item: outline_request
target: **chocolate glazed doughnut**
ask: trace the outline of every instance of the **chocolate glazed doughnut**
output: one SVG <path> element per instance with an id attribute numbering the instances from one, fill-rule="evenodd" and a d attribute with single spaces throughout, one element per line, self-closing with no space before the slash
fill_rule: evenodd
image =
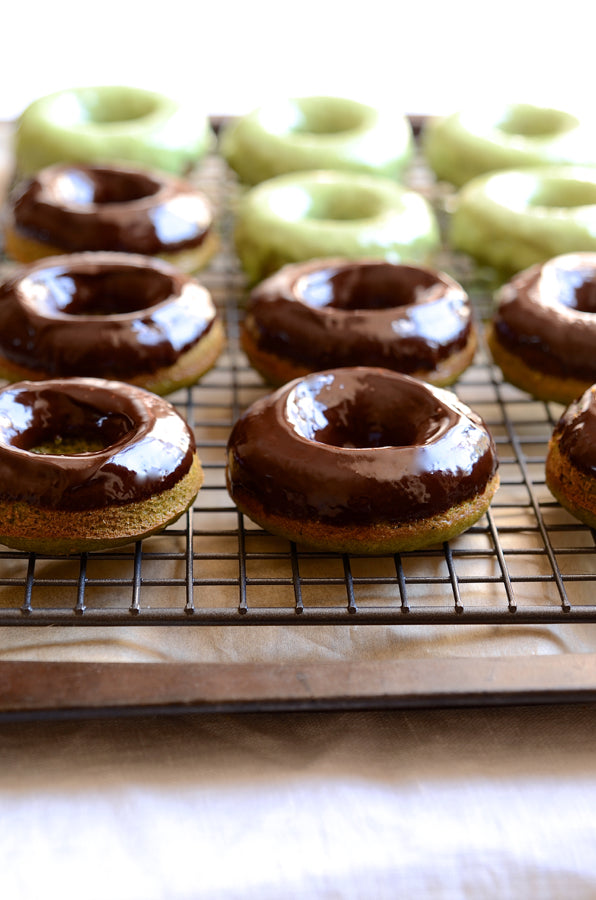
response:
<path id="1" fill-rule="evenodd" d="M 167 400 L 136 387 L 99 379 L 54 379 L 41 382 L 23 382 L 0 389 L 0 542 L 22 550 L 63 554 L 116 547 L 163 529 L 191 505 L 204 479 L 192 431 Z"/>
<path id="2" fill-rule="evenodd" d="M 576 400 L 571 403 L 563 413 L 553 431 L 549 444 L 545 466 L 546 484 L 553 495 L 570 513 L 593 529 L 596 528 L 596 386 L 591 386 Z"/>
<path id="3" fill-rule="evenodd" d="M 224 342 L 224 329 L 209 293 L 205 288 L 167 263 L 146 257 L 114 253 L 87 253 L 48 258 L 22 270 L 0 286 L 0 377 L 10 381 L 70 376 L 113 378 L 139 385 L 161 395 L 193 383 L 216 362 Z"/>
<path id="4" fill-rule="evenodd" d="M 27 263 L 48 256 L 89 251 L 112 251 L 162 257 L 186 272 L 196 271 L 210 260 L 219 244 L 214 232 L 212 209 L 205 196 L 188 182 L 171 175 L 122 166 L 94 166 L 58 164 L 44 169 L 14 189 L 9 199 L 5 216 L 5 248 L 8 255 L 20 262 Z"/>
<path id="5" fill-rule="evenodd" d="M 498 294 L 498 307 L 487 333 L 487 339 L 494 361 L 501 369 L 506 380 L 540 399 L 568 404 L 596 382 L 596 253 L 578 252 L 555 257 L 543 265 L 536 265 L 519 273 Z"/>
<path id="6" fill-rule="evenodd" d="M 272 384 L 280 385 L 294 378 L 322 369 L 356 365 L 379 366 L 402 372 L 437 385 L 452 384 L 472 361 L 477 345 L 477 333 L 468 297 L 462 287 L 446 274 L 411 265 L 401 265 L 379 260 L 320 259 L 286 266 L 254 288 L 250 295 L 242 333 L 242 345 L 252 365 Z"/>
<path id="7" fill-rule="evenodd" d="M 229 494 L 240 510 L 268 531 L 317 549 L 372 554 L 416 549 L 451 539 L 470 526 L 486 511 L 498 485 L 497 459 L 493 442 L 482 420 L 450 393 L 407 376 L 379 368 L 358 367 L 319 372 L 296 380 L 255 402 L 236 422 L 228 442 L 227 481 Z"/>

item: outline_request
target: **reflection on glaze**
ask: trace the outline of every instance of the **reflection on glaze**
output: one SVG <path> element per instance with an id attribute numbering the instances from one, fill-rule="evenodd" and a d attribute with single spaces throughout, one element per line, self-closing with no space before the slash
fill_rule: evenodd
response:
<path id="1" fill-rule="evenodd" d="M 96 509 L 115 503 L 126 503 L 143 499 L 169 489 L 190 470 L 195 450 L 194 436 L 182 418 L 167 401 L 148 392 L 129 385 L 93 379 L 57 379 L 37 382 L 23 382 L 0 389 L 0 497 L 15 499 L 42 506 L 63 509 Z M 35 448 L 44 443 L 53 443 L 61 439 L 74 439 L 102 449 L 68 455 L 35 452 Z"/>
<path id="2" fill-rule="evenodd" d="M 299 382 L 296 386 L 288 395 L 285 413 L 289 422 L 298 434 L 310 440 L 317 440 L 317 434 L 328 426 L 327 408 L 324 402 L 319 400 L 318 396 L 326 385 L 330 385 L 334 379 L 332 375 L 321 374 L 315 378 Z"/>
<path id="3" fill-rule="evenodd" d="M 43 170 L 25 184 L 17 187 L 11 201 L 14 226 L 22 234 L 69 252 L 106 250 L 151 255 L 173 252 L 200 245 L 206 237 L 212 222 L 212 213 L 204 195 L 185 182 L 165 174 L 149 174 L 141 170 L 119 167 L 93 167 L 78 165 L 56 165 Z"/>
<path id="4" fill-rule="evenodd" d="M 252 405 L 234 426 L 228 444 L 228 481 L 232 497 L 250 495 L 282 516 L 304 516 L 340 524 L 417 520 L 442 512 L 480 492 L 496 472 L 497 462 L 494 444 L 482 421 L 451 394 L 392 371 L 362 367 L 318 373 L 291 383 Z"/>

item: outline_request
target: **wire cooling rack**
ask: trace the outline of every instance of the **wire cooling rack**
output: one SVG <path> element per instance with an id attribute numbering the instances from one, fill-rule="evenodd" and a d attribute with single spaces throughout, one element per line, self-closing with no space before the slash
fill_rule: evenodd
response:
<path id="1" fill-rule="evenodd" d="M 534 400 L 504 382 L 481 344 L 476 360 L 454 388 L 458 396 L 483 416 L 495 439 L 500 461 L 501 486 L 487 515 L 457 540 L 428 550 L 374 558 L 312 552 L 264 532 L 236 511 L 225 489 L 225 448 L 231 426 L 243 409 L 267 389 L 257 374 L 250 368 L 239 347 L 238 338 L 245 296 L 243 277 L 231 250 L 230 231 L 236 187 L 217 156 L 205 164 L 199 179 L 218 211 L 223 250 L 200 279 L 211 291 L 227 326 L 228 345 L 217 366 L 197 385 L 169 398 L 194 427 L 206 481 L 192 510 L 166 531 L 122 550 L 65 558 L 22 553 L 0 548 L 0 626 L 23 627 L 37 625 L 89 626 L 316 625 L 502 624 L 596 622 L 596 543 L 594 533 L 560 509 L 544 484 L 544 465 L 548 439 L 561 408 Z M 486 292 L 472 288 L 480 320 L 488 315 L 491 301 Z M 412 178 L 425 188 L 424 171 L 417 168 Z M 460 277 L 456 262 L 447 256 L 446 265 Z"/>

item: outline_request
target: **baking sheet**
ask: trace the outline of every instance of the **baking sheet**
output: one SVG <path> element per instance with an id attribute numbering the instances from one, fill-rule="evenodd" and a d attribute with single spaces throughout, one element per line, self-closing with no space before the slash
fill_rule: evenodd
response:
<path id="1" fill-rule="evenodd" d="M 161 534 L 117 553 L 61 559 L 0 550 L 0 665 L 5 692 L 0 692 L 0 715 L 130 714 L 139 709 L 168 712 L 184 709 L 289 709 L 567 701 L 591 699 L 596 687 L 596 545 L 592 531 L 575 521 L 556 504 L 543 483 L 547 440 L 560 408 L 534 401 L 502 381 L 483 348 L 455 391 L 485 418 L 496 440 L 501 466 L 501 487 L 486 518 L 450 544 L 415 553 L 373 559 L 313 553 L 266 534 L 236 512 L 224 488 L 225 445 L 232 422 L 244 407 L 267 389 L 237 347 L 245 293 L 243 278 L 231 249 L 230 231 L 239 188 L 216 156 L 202 166 L 196 180 L 214 200 L 223 250 L 202 276 L 226 320 L 229 344 L 217 367 L 194 388 L 170 397 L 193 424 L 207 479 L 192 513 Z M 445 251 L 440 263 L 469 286 L 481 318 L 490 312 L 489 276 Z M 444 210 L 449 198 L 417 160 L 410 181 Z"/>

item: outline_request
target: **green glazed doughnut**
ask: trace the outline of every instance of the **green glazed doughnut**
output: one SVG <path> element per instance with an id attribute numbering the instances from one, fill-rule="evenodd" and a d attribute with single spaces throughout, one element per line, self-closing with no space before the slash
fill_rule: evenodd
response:
<path id="1" fill-rule="evenodd" d="M 567 111 L 528 104 L 509 104 L 496 111 L 482 108 L 454 113 L 446 117 L 430 120 L 423 133 L 422 146 L 427 162 L 438 178 L 460 186 L 478 175 L 508 168 L 532 167 L 546 165 L 590 165 L 596 162 L 593 150 L 595 137 L 576 116 Z"/>
<path id="2" fill-rule="evenodd" d="M 229 165 L 245 184 L 252 185 L 287 172 L 323 169 L 357 171 L 398 179 L 412 157 L 414 145 L 412 130 L 408 120 L 393 110 L 383 111 L 347 98 L 325 97 L 302 97 L 263 106 L 232 122 L 222 133 L 220 148 Z"/>
<path id="3" fill-rule="evenodd" d="M 238 203 L 234 237 L 238 256 L 249 282 L 254 283 L 271 274 L 287 263 L 334 256 L 348 259 L 379 258 L 392 262 L 428 263 L 440 245 L 439 229 L 434 212 L 422 196 L 390 180 L 368 175 L 333 171 L 313 171 L 282 175 L 265 181 L 247 191 Z"/>
<path id="4" fill-rule="evenodd" d="M 509 275 L 564 253 L 596 250 L 596 168 L 545 167 L 523 170 L 509 170 L 478 177 L 462 188 L 456 199 L 449 230 L 449 240 L 454 249 L 464 251 L 481 263 L 494 267 L 498 272 Z"/>
<path id="5" fill-rule="evenodd" d="M 15 142 L 15 156 L 17 171 L 22 175 L 32 174 L 49 165 L 59 162 L 95 163 L 128 162 L 176 174 L 186 173 L 210 148 L 213 136 L 208 120 L 193 109 L 184 108 L 175 100 L 155 92 L 129 86 L 99 86 L 68 89 L 37 99 L 24 110 L 18 121 Z"/>

